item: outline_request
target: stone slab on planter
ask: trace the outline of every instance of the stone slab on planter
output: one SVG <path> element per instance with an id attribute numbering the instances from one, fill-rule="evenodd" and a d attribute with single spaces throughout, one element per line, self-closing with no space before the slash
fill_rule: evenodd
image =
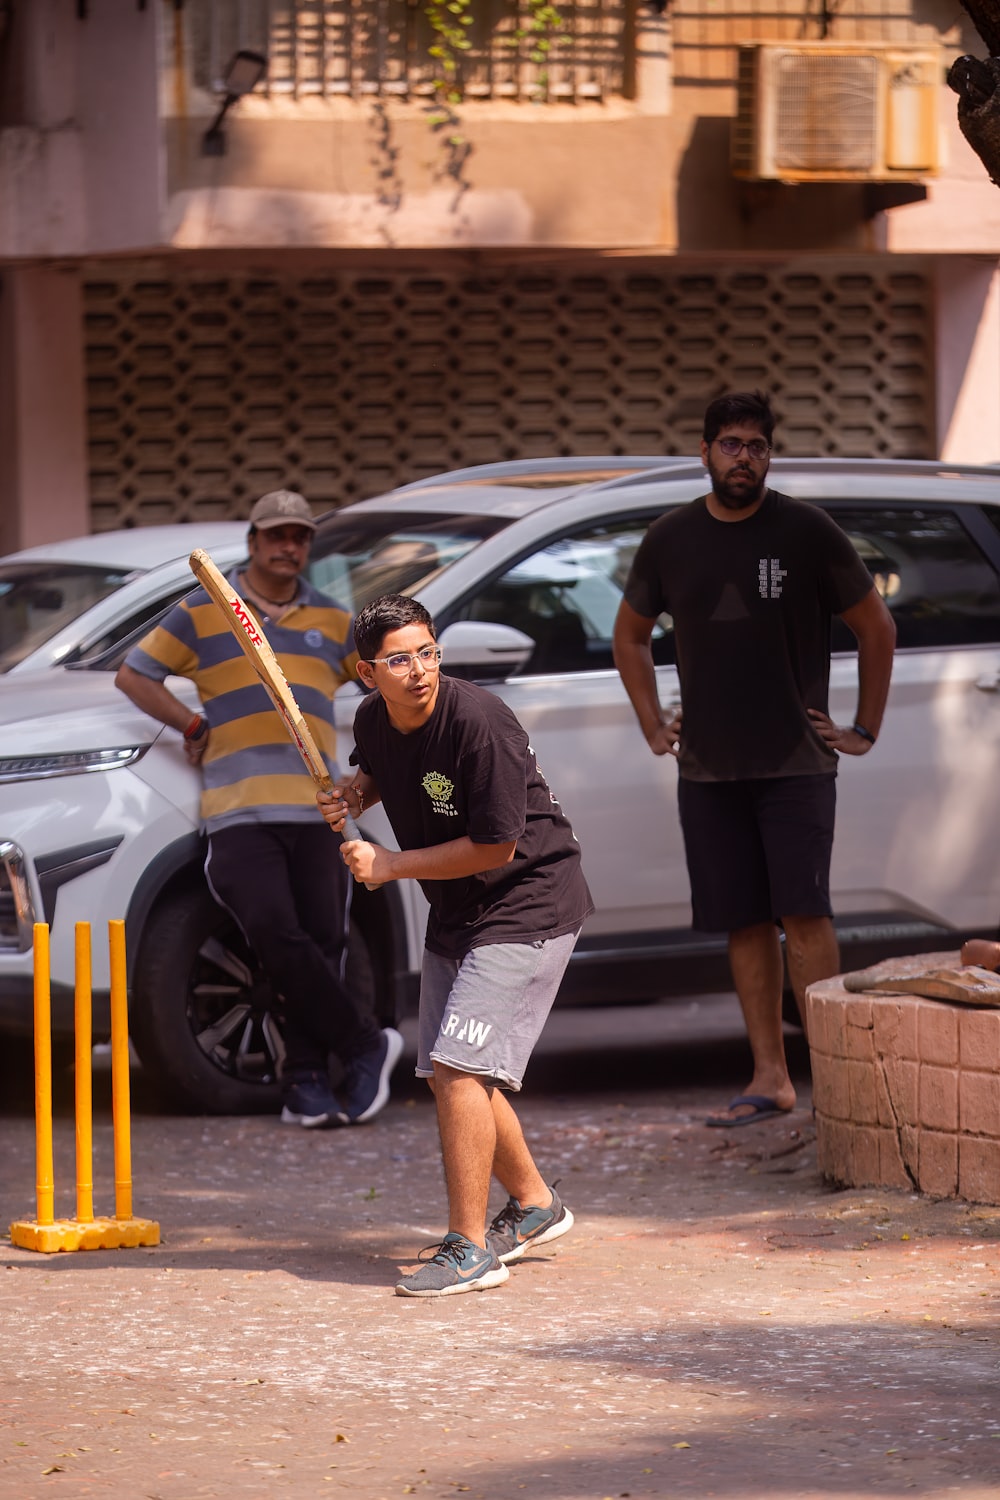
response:
<path id="1" fill-rule="evenodd" d="M 1000 1206 L 1000 1011 L 913 996 L 847 992 L 840 977 L 809 986 L 806 1002 L 816 1118 L 818 1166 L 823 1176 L 839 1186 L 912 1188 L 938 1198 L 955 1197 Z M 933 968 L 958 968 L 960 961 L 957 951 L 887 960 L 876 968 L 887 974 L 917 974 Z"/>

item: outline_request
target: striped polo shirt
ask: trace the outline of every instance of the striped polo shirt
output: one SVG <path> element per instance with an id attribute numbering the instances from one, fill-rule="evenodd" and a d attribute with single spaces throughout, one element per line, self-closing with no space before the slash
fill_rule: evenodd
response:
<path id="1" fill-rule="evenodd" d="M 212 733 L 202 765 L 201 819 L 207 833 L 250 822 L 305 822 L 317 818 L 314 786 L 268 695 L 216 605 L 200 587 L 173 608 L 127 656 L 126 664 L 144 676 L 162 682 L 171 674 L 191 679 L 196 687 Z M 301 579 L 297 601 L 278 624 L 254 611 L 333 778 L 337 777 L 333 695 L 342 684 L 356 678 L 357 654 L 354 648 L 351 614 Z M 229 583 L 239 592 L 238 568 L 229 575 Z"/>

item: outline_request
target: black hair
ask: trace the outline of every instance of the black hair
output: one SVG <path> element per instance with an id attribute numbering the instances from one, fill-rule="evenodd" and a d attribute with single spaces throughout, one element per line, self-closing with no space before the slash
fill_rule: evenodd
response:
<path id="1" fill-rule="evenodd" d="M 775 418 L 768 395 L 758 390 L 753 392 L 739 392 L 729 393 L 713 400 L 706 409 L 704 417 L 703 440 L 710 445 L 725 427 L 748 424 L 758 426 L 762 435 L 770 445 L 773 437 Z"/>
<path id="2" fill-rule="evenodd" d="M 424 606 L 409 596 L 386 594 L 371 601 L 360 610 L 354 620 L 355 645 L 361 660 L 371 661 L 380 653 L 385 636 L 395 630 L 418 624 L 427 626 L 433 640 L 437 638 L 432 618 Z"/>

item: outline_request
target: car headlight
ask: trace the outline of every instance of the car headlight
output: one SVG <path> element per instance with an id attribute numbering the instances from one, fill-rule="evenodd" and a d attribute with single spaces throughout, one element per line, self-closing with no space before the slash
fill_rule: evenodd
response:
<path id="1" fill-rule="evenodd" d="M 108 771 L 133 765 L 144 756 L 149 745 L 97 750 L 67 752 L 45 755 L 0 758 L 0 784 L 41 779 L 99 771 Z"/>
<path id="2" fill-rule="evenodd" d="M 0 840 L 0 951 L 26 952 L 32 945 L 34 913 L 21 849 L 12 842 Z"/>

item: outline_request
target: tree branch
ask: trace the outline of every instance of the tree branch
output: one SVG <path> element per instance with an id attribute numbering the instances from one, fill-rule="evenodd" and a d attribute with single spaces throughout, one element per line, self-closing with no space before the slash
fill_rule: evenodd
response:
<path id="1" fill-rule="evenodd" d="M 947 83 L 958 96 L 957 112 L 960 129 L 973 150 L 981 160 L 994 183 L 1000 183 L 1000 55 L 1000 26 L 1000 0 L 960 0 L 991 54 L 985 61 L 968 54 L 960 58 L 949 68 Z"/>
<path id="2" fill-rule="evenodd" d="M 991 56 L 1000 54 L 1000 3 L 996 0 L 961 0 L 962 5 L 985 44 L 988 52 Z"/>

